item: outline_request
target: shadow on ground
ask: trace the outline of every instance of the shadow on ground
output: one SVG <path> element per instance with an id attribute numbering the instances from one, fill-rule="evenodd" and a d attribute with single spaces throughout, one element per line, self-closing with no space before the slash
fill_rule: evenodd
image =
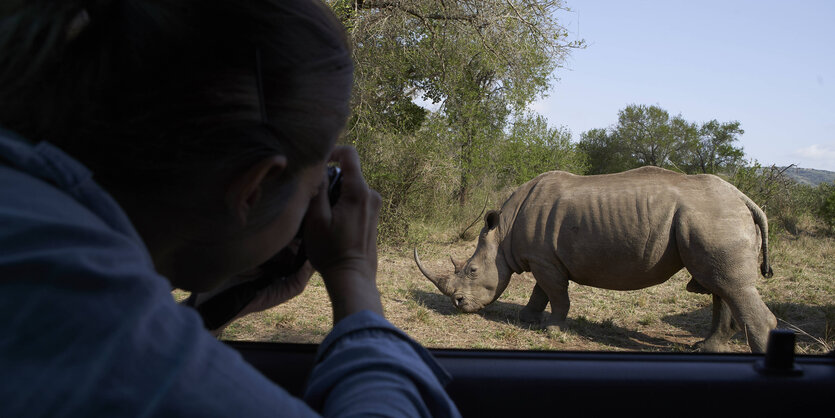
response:
<path id="1" fill-rule="evenodd" d="M 646 351 L 677 351 L 698 350 L 698 344 L 684 344 L 673 337 L 654 336 L 635 329 L 629 329 L 615 325 L 608 321 L 590 321 L 584 318 L 573 318 L 569 316 L 567 323 L 567 331 L 581 337 L 616 349 Z M 835 305 L 820 306 L 791 303 L 767 304 L 777 318 L 779 328 L 798 329 L 797 341 L 811 347 L 810 352 L 825 352 L 827 348 L 821 341 L 831 347 L 835 338 Z M 662 317 L 661 321 L 681 333 L 684 339 L 701 341 L 708 336 L 711 324 L 712 310 L 709 306 L 693 311 Z M 518 313 L 524 306 L 520 304 L 501 301 L 496 301 L 477 314 L 487 320 L 505 324 L 511 324 L 523 329 L 536 329 L 518 320 Z M 459 315 L 449 298 L 437 293 L 413 289 L 411 298 L 437 314 L 445 316 Z M 744 333 L 739 332 L 734 338 L 735 342 L 746 345 Z"/>
<path id="2" fill-rule="evenodd" d="M 567 329 L 572 333 L 583 338 L 618 349 L 643 351 L 676 350 L 680 351 L 682 347 L 679 343 L 651 336 L 642 332 L 617 326 L 608 322 L 594 322 L 582 318 L 578 319 L 569 317 L 567 321 Z M 477 314 L 485 319 L 504 324 L 511 324 L 523 329 L 537 329 L 537 327 L 519 321 L 518 313 L 524 305 L 508 302 L 496 301 Z M 460 314 L 454 307 L 448 297 L 436 293 L 419 290 L 412 290 L 412 297 L 416 301 L 437 314 L 445 316 Z"/>
<path id="3" fill-rule="evenodd" d="M 835 339 L 835 305 L 809 305 L 790 302 L 784 303 L 767 303 L 768 307 L 778 319 L 778 328 L 793 329 L 797 333 L 796 341 L 810 346 L 813 352 L 831 350 Z M 664 317 L 661 321 L 695 335 L 708 336 L 712 312 L 711 308 L 704 308 L 697 311 Z M 744 335 L 741 331 L 734 338 L 744 342 Z"/>

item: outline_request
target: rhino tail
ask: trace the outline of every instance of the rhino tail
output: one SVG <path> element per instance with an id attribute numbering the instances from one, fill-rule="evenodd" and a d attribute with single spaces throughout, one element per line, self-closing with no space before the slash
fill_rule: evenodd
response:
<path id="1" fill-rule="evenodd" d="M 773 277 L 773 271 L 768 260 L 768 220 L 763 210 L 759 206 L 743 193 L 740 193 L 745 203 L 752 215 L 754 221 L 760 229 L 761 241 L 761 249 L 763 257 L 763 260 L 760 267 L 761 269 L 761 273 L 765 278 L 769 278 Z"/>

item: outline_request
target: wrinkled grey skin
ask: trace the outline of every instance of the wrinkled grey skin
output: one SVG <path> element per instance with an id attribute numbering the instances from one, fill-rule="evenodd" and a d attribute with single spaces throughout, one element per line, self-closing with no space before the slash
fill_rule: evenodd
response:
<path id="1" fill-rule="evenodd" d="M 776 327 L 776 319 L 763 302 L 755 286 L 760 273 L 769 278 L 772 273 L 768 261 L 766 216 L 758 206 L 732 185 L 713 175 L 685 175 L 654 167 L 645 167 L 617 174 L 582 176 L 557 171 L 545 173 L 518 188 L 499 210 L 487 212 L 474 255 L 464 263 L 454 261 L 454 274 L 433 274 L 423 267 L 415 251 L 415 260 L 421 271 L 463 312 L 476 312 L 497 299 L 507 286 L 513 273 L 532 272 L 536 280 L 529 302 L 520 313 L 520 320 L 537 324 L 543 320 L 545 307 L 550 301 L 552 313 L 544 324 L 549 330 L 557 331 L 564 326 L 569 308 L 568 282 L 614 290 L 633 290 L 660 284 L 685 267 L 693 278 L 687 286 L 687 291 L 713 294 L 713 321 L 711 333 L 702 345 L 705 351 L 728 351 L 727 342 L 737 331 L 745 331 L 752 352 L 764 352 L 769 331 Z M 763 254 L 763 263 L 758 267 L 760 249 Z"/>

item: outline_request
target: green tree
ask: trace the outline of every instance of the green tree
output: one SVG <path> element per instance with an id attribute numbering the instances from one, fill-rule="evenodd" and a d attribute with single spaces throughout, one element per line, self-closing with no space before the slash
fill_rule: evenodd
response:
<path id="1" fill-rule="evenodd" d="M 676 150 L 677 143 L 670 117 L 667 111 L 657 106 L 635 105 L 630 105 L 618 112 L 618 121 L 613 133 L 615 139 L 626 147 L 639 165 L 651 165 L 661 167 L 669 165 L 670 158 Z"/>
<path id="2" fill-rule="evenodd" d="M 354 114 L 345 139 L 358 147 L 362 158 L 381 153 L 380 146 L 397 147 L 396 135 L 417 133 L 425 119 L 413 107 L 416 97 L 436 103 L 438 113 L 449 127 L 445 140 L 451 143 L 449 158 L 456 161 L 458 188 L 453 194 L 463 205 L 474 184 L 491 170 L 490 152 L 501 138 L 510 114 L 524 108 L 548 89 L 554 69 L 561 65 L 570 49 L 583 46 L 582 41 L 569 41 L 567 31 L 555 20 L 556 12 L 564 8 L 560 0 L 466 0 L 451 2 L 427 0 L 380 1 L 370 0 L 337 0 L 329 2 L 348 29 L 355 63 L 355 82 L 352 106 Z M 386 179 L 369 176 L 369 182 L 376 186 Z M 371 134 L 382 135 L 379 140 L 369 141 Z"/>
<path id="3" fill-rule="evenodd" d="M 671 117 L 667 111 L 657 106 L 638 105 L 632 104 L 619 111 L 617 124 L 609 129 L 593 129 L 583 134 L 579 147 L 588 154 L 590 167 L 589 172 L 595 174 L 615 172 L 646 165 L 651 165 L 668 168 L 688 173 L 716 173 L 720 171 L 730 172 L 742 163 L 744 155 L 742 148 L 733 145 L 744 132 L 737 121 L 721 123 L 716 120 L 712 120 L 700 126 L 685 119 L 680 115 Z"/>
<path id="4" fill-rule="evenodd" d="M 668 167 L 678 171 L 693 173 L 689 168 L 689 150 L 695 147 L 699 140 L 699 129 L 696 123 L 686 121 L 680 114 L 670 119 L 669 126 L 669 133 L 672 144 L 672 149 L 668 159 Z"/>
<path id="5" fill-rule="evenodd" d="M 451 130 L 447 138 L 454 146 L 459 176 L 458 187 L 453 195 L 462 207 L 466 204 L 472 188 L 492 170 L 495 162 L 492 158 L 493 151 L 499 146 L 510 110 L 507 105 L 506 99 L 491 88 L 492 73 L 477 65 L 464 69 L 467 77 L 447 98 L 444 103 L 444 113 Z"/>
<path id="6" fill-rule="evenodd" d="M 584 174 L 587 168 L 586 156 L 571 140 L 571 134 L 568 130 L 549 127 L 545 118 L 540 115 L 526 113 L 515 116 L 509 135 L 502 143 L 498 150 L 496 163 L 499 176 L 504 185 L 515 186 L 523 183 L 546 171 L 557 170 L 568 171 L 577 174 Z"/>
<path id="7" fill-rule="evenodd" d="M 744 155 L 743 149 L 734 145 L 738 140 L 738 136 L 744 133 L 740 126 L 740 122 L 736 121 L 721 123 L 714 119 L 701 125 L 698 129 L 696 137 L 686 141 L 683 154 L 680 163 L 687 172 L 694 173 L 715 173 L 729 170 L 743 161 Z"/>
<path id="8" fill-rule="evenodd" d="M 605 129 L 592 129 L 583 133 L 577 146 L 579 151 L 585 154 L 587 162 L 587 174 L 603 174 L 621 172 L 638 166 L 638 162 L 634 159 L 625 144 L 619 140 L 611 133 Z"/>

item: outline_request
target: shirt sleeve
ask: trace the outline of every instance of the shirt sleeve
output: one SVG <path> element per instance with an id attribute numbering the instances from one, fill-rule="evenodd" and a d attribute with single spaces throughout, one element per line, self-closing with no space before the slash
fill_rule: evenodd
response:
<path id="1" fill-rule="evenodd" d="M 340 321 L 320 346 L 304 400 L 296 398 L 274 384 L 242 359 L 239 353 L 212 338 L 204 338 L 209 334 L 203 330 L 188 341 L 201 341 L 191 349 L 182 351 L 184 357 L 180 370 L 174 371 L 173 383 L 160 395 L 162 399 L 153 414 L 161 416 L 245 416 L 249 417 L 272 416 L 333 416 L 456 417 L 460 415 L 443 387 L 450 379 L 449 375 L 440 367 L 428 351 L 380 316 L 364 310 Z"/>
<path id="2" fill-rule="evenodd" d="M 451 417 L 460 416 L 455 406 L 443 388 L 450 380 L 450 376 L 436 361 L 427 350 L 380 316 L 369 311 L 363 311 L 352 315 L 340 321 L 319 347 L 315 366 L 304 398 L 314 408 L 326 416 L 350 416 Z"/>

